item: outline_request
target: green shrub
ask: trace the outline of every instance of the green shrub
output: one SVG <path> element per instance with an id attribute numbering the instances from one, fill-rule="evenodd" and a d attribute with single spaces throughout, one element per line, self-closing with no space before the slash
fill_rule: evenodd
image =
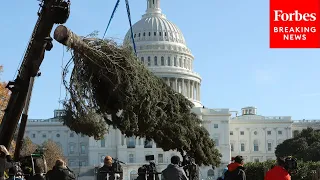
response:
<path id="1" fill-rule="evenodd" d="M 266 171 L 272 167 L 275 163 L 275 161 L 268 161 L 264 162 L 254 163 L 249 163 L 245 164 L 247 180 L 264 180 L 264 176 L 265 172 Z M 296 173 L 292 175 L 292 180 L 312 180 L 313 172 L 315 170 L 320 168 L 320 162 L 305 162 L 299 161 L 298 164 L 298 168 Z"/>

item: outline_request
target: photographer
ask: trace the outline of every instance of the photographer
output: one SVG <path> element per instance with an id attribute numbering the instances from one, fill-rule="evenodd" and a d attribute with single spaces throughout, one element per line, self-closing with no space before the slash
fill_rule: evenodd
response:
<path id="1" fill-rule="evenodd" d="M 289 173 L 289 166 L 286 162 L 286 159 L 278 157 L 277 160 L 277 165 L 275 166 L 267 172 L 265 177 L 264 180 L 291 180 L 291 177 Z M 292 159 L 287 159 L 288 161 L 287 162 L 288 162 Z"/>
<path id="2" fill-rule="evenodd" d="M 1 145 L 0 146 L 0 180 L 5 180 L 5 177 L 4 172 L 9 169 L 13 167 L 14 167 L 14 163 L 8 151 L 5 146 Z"/>
<path id="3" fill-rule="evenodd" d="M 138 177 L 134 180 L 146 180 L 146 171 L 147 171 L 145 167 L 143 166 L 144 167 L 140 167 L 138 170 Z"/>
<path id="4" fill-rule="evenodd" d="M 123 172 L 122 168 L 118 162 L 113 163 L 113 160 L 111 156 L 106 156 L 104 160 L 104 164 L 98 171 L 98 180 L 106 180 L 104 179 L 114 180 L 118 179 L 122 180 L 123 178 Z"/>
<path id="5" fill-rule="evenodd" d="M 55 165 L 52 170 L 48 171 L 48 173 L 46 175 L 46 179 L 49 180 L 75 180 L 75 174 L 67 167 L 65 162 L 63 161 L 64 160 L 58 159 L 55 164 Z"/>
<path id="6" fill-rule="evenodd" d="M 171 158 L 171 162 L 166 169 L 162 171 L 162 180 L 188 180 L 188 179 L 183 169 L 179 166 L 180 162 L 180 160 L 179 156 L 172 156 Z"/>

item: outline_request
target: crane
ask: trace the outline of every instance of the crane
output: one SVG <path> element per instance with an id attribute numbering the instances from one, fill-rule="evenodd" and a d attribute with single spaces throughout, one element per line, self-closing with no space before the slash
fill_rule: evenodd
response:
<path id="1" fill-rule="evenodd" d="M 0 127 L 0 144 L 5 146 L 9 149 L 16 129 L 21 118 L 14 156 L 15 160 L 18 160 L 20 154 L 20 150 L 23 142 L 23 138 L 28 116 L 28 110 L 31 93 L 35 77 L 40 75 L 39 68 L 45 56 L 45 51 L 49 51 L 53 48 L 52 39 L 50 36 L 54 24 L 64 24 L 69 17 L 70 11 L 70 0 L 40 0 L 38 15 L 38 19 L 35 26 L 17 76 L 15 80 L 8 83 L 6 88 L 7 88 L 12 92 L 4 114 Z"/>

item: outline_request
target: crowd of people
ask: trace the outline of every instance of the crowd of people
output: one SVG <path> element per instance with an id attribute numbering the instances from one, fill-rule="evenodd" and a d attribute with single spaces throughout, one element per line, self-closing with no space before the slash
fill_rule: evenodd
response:
<path id="1" fill-rule="evenodd" d="M 185 172 L 181 166 L 181 161 L 179 157 L 180 156 L 172 156 L 171 160 L 171 164 L 169 164 L 167 168 L 161 172 L 161 180 L 188 180 L 188 178 Z M 112 180 L 116 179 L 119 180 L 123 180 L 122 172 L 123 172 L 122 168 L 118 169 L 117 170 L 112 162 L 112 157 L 108 156 L 106 156 L 104 160 L 104 164 L 98 171 L 98 180 Z M 158 174 L 160 174 L 156 172 L 153 172 L 147 175 L 145 169 L 142 167 L 138 169 L 138 176 L 135 180 L 152 180 L 158 180 L 159 178 Z"/>
<path id="2" fill-rule="evenodd" d="M 231 159 L 231 163 L 227 166 L 221 177 L 220 177 L 216 180 L 246 180 L 246 175 L 244 165 L 244 158 L 241 156 L 237 156 Z M 277 160 L 277 164 L 272 167 L 271 168 L 266 174 L 264 178 L 264 180 L 291 180 L 291 176 L 289 172 L 289 171 L 292 167 L 291 168 L 289 163 L 286 163 L 292 159 L 290 157 L 286 158 L 282 158 L 278 157 Z"/>
<path id="3" fill-rule="evenodd" d="M 56 160 L 55 166 L 50 170 L 46 174 L 39 165 L 34 166 L 34 171 L 35 173 L 31 176 L 25 177 L 21 170 L 14 162 L 5 146 L 0 145 L 0 180 L 69 180 L 75 180 L 76 178 L 74 173 L 69 169 L 64 161 L 60 159 Z M 226 167 L 221 177 L 216 180 L 246 180 L 246 175 L 244 165 L 244 158 L 241 156 L 237 156 L 231 159 L 231 163 Z M 277 158 L 277 164 L 272 167 L 266 174 L 263 180 L 291 180 L 291 177 L 289 171 L 292 167 L 292 163 L 287 162 L 292 162 L 290 158 Z M 111 156 L 106 156 L 104 160 L 104 164 L 98 171 L 97 180 L 123 180 L 123 171 L 122 167 L 114 163 Z M 166 169 L 161 172 L 161 180 L 189 180 L 182 166 L 179 156 L 172 156 L 171 160 L 171 164 L 168 165 Z M 139 168 L 138 172 L 138 176 L 136 180 L 146 180 L 146 171 Z M 157 176 L 156 180 L 159 179 L 157 174 L 154 175 Z M 8 172 L 8 176 L 6 178 L 6 172 Z M 294 163 L 293 166 L 297 166 Z"/>
<path id="4" fill-rule="evenodd" d="M 64 161 L 60 159 L 56 160 L 55 166 L 50 170 L 46 173 L 45 173 L 43 169 L 39 164 L 35 163 L 33 169 L 33 173 L 27 175 L 23 173 L 23 171 L 19 165 L 15 162 L 13 160 L 9 152 L 4 145 L 0 145 L 0 180 L 54 180 L 75 180 L 75 174 L 67 167 L 65 162 Z"/>

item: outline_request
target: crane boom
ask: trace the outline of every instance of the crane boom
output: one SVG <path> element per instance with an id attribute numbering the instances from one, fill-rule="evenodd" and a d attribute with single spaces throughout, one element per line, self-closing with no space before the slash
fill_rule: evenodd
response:
<path id="1" fill-rule="evenodd" d="M 31 78 L 36 76 L 38 74 L 39 68 L 44 58 L 45 50 L 50 51 L 53 47 L 52 43 L 52 39 L 50 36 L 50 34 L 54 24 L 62 24 L 66 22 L 69 16 L 69 9 L 70 1 L 66 2 L 65 0 L 42 0 L 40 4 L 40 8 L 38 14 L 38 19 L 34 29 L 26 52 L 22 63 L 20 67 L 19 72 L 16 78 L 13 82 L 8 82 L 7 88 L 11 91 L 11 95 L 0 126 L 0 144 L 10 148 L 11 142 L 16 129 L 23 110 L 26 102 L 29 87 Z M 21 140 L 17 140 L 17 143 L 21 142 Z M 21 145 L 17 146 L 21 148 Z"/>

